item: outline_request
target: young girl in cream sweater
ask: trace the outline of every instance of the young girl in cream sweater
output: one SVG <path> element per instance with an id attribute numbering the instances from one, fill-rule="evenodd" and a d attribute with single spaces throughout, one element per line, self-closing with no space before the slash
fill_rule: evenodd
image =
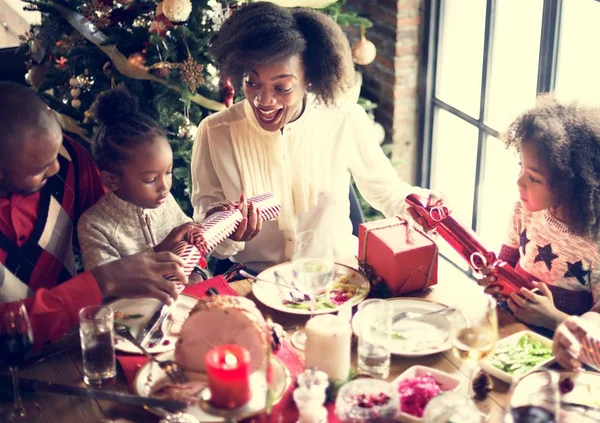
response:
<path id="1" fill-rule="evenodd" d="M 146 250 L 169 251 L 187 232 L 198 228 L 191 218 L 185 215 L 170 193 L 172 181 L 173 154 L 164 132 L 152 119 L 138 110 L 138 101 L 123 89 L 115 89 L 101 94 L 97 99 L 94 110 L 95 118 L 100 125 L 95 135 L 93 155 L 101 174 L 102 182 L 109 192 L 81 216 L 78 225 L 78 235 L 82 251 L 84 267 L 88 270 L 110 261 Z"/>

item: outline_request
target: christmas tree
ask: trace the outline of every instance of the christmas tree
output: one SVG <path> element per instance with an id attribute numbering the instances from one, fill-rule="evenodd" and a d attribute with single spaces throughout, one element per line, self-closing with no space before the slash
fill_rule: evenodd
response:
<path id="1" fill-rule="evenodd" d="M 225 19 L 247 2 L 220 0 L 163 0 L 160 4 L 150 0 L 23 0 L 26 4 L 25 9 L 40 11 L 42 15 L 41 24 L 32 26 L 28 33 L 22 36 L 20 51 L 24 55 L 28 69 L 26 80 L 58 114 L 61 124 L 66 131 L 76 134 L 82 139 L 91 142 L 94 124 L 90 108 L 99 92 L 122 85 L 139 98 L 141 109 L 155 119 L 166 131 L 174 152 L 173 183 L 172 192 L 186 213 L 191 214 L 189 199 L 190 184 L 189 165 L 195 131 L 202 118 L 232 104 L 235 94 L 229 81 L 220 78 L 208 54 L 208 44 Z M 321 9 L 330 15 L 341 25 L 352 25 L 365 28 L 372 25 L 369 21 L 343 9 L 345 0 L 270 0 L 284 7 L 312 7 Z"/>

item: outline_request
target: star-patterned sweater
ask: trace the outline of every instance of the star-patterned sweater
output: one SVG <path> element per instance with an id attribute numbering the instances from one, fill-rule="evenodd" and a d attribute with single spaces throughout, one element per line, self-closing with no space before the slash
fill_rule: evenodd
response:
<path id="1" fill-rule="evenodd" d="M 598 244 L 589 239 L 573 234 L 565 224 L 554 217 L 548 209 L 537 212 L 527 212 L 520 202 L 516 202 L 511 222 L 508 229 L 507 238 L 500 251 L 499 258 L 505 261 L 530 280 L 546 282 L 553 294 L 555 306 L 560 310 L 571 315 L 580 315 L 590 310 L 597 302 L 600 296 L 600 248 Z"/>

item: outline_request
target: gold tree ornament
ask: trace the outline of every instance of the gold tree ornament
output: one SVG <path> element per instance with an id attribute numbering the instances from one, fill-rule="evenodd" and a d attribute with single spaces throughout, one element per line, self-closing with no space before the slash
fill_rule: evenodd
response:
<path id="1" fill-rule="evenodd" d="M 203 65 L 197 63 L 189 53 L 187 60 L 179 66 L 180 70 L 180 77 L 182 81 L 192 93 L 196 91 L 200 86 L 204 84 L 204 79 L 202 73 Z"/>
<path id="2" fill-rule="evenodd" d="M 361 39 L 354 44 L 352 48 L 352 55 L 354 62 L 360 65 L 367 65 L 371 63 L 375 58 L 377 53 L 375 45 L 371 41 L 366 38 L 365 33 L 365 29 L 364 24 L 361 28 Z"/>
<path id="3" fill-rule="evenodd" d="M 183 22 L 187 20 L 192 10 L 192 4 L 190 0 L 165 0 L 161 3 L 162 5 L 162 11 L 169 20 L 173 22 Z"/>

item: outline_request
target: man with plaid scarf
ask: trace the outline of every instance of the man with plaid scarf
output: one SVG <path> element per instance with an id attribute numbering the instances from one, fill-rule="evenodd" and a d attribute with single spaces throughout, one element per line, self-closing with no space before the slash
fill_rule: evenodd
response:
<path id="1" fill-rule="evenodd" d="M 138 296 L 155 297 L 167 303 L 177 296 L 174 286 L 162 277 L 168 274 L 176 274 L 180 280 L 187 281 L 183 271 L 181 259 L 170 253 L 142 253 L 100 266 L 90 272 L 76 274 L 72 248 L 77 247 L 76 224 L 81 214 L 104 194 L 98 172 L 91 158 L 82 146 L 63 134 L 54 114 L 31 90 L 16 84 L 0 82 L 0 120 L 2 131 L 0 138 L 0 314 L 4 304 L 14 301 L 25 301 L 33 328 L 36 348 L 63 335 L 78 323 L 78 312 L 82 307 L 101 303 L 104 297 L 127 297 Z"/>

